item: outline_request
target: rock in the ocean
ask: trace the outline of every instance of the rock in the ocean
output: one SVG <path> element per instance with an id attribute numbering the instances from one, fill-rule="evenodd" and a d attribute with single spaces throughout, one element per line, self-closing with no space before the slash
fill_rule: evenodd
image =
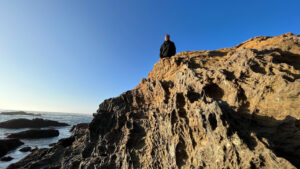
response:
<path id="1" fill-rule="evenodd" d="M 20 149 L 19 150 L 19 151 L 24 152 L 26 152 L 31 151 L 31 147 L 27 146 L 28 147 L 24 147 Z"/>
<path id="2" fill-rule="evenodd" d="M 11 161 L 13 158 L 10 156 L 4 156 L 6 157 L 2 157 L 1 160 L 2 161 Z"/>
<path id="3" fill-rule="evenodd" d="M 37 129 L 31 129 L 29 130 L 23 131 L 16 133 L 12 133 L 7 136 L 7 138 L 11 138 L 28 139 L 33 139 L 46 138 L 55 137 L 59 135 L 59 131 L 54 129 L 41 129 L 43 130 Z"/>
<path id="4" fill-rule="evenodd" d="M 181 52 L 170 58 L 164 58 L 155 64 L 147 79 L 142 79 L 139 85 L 117 97 L 108 99 L 101 103 L 88 129 L 73 133 L 75 140 L 68 141 L 68 146 L 56 144 L 49 149 L 43 149 L 35 151 L 19 162 L 11 165 L 7 168 L 26 168 L 79 168 L 83 169 L 96 168 L 209 168 L 300 168 L 300 124 L 300 36 L 289 33 L 280 36 L 270 37 L 256 37 L 234 47 L 210 51 Z"/>
<path id="5" fill-rule="evenodd" d="M 11 112 L 1 112 L 0 115 L 30 115 L 37 116 L 41 116 L 41 114 L 39 113 L 37 114 L 33 113 L 29 113 L 22 111 L 15 111 Z"/>
<path id="6" fill-rule="evenodd" d="M 4 156 L 5 155 L 10 151 L 15 149 L 25 143 L 22 142 L 18 139 L 0 139 L 0 157 Z"/>
<path id="7" fill-rule="evenodd" d="M 39 118 L 35 118 L 31 120 L 23 118 L 18 118 L 20 119 L 14 119 L 6 121 L 0 123 L 0 128 L 8 128 L 12 129 L 27 128 L 39 128 L 53 126 L 68 126 L 68 124 L 67 123 L 63 123 L 56 121 L 43 119 Z"/>

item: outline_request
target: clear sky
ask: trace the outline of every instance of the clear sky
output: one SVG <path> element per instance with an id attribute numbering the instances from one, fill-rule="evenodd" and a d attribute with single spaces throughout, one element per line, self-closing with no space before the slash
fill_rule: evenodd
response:
<path id="1" fill-rule="evenodd" d="M 0 108 L 5 109 L 89 113 L 95 112 L 99 105 L 104 99 L 117 96 L 124 92 L 133 88 L 152 70 L 153 66 L 159 59 L 159 49 L 165 33 L 169 33 L 177 48 L 177 51 L 208 50 L 234 46 L 241 42 L 258 35 L 278 35 L 288 32 L 300 34 L 300 0 L 218 0 L 185 0 L 84 0 L 0 0 Z"/>

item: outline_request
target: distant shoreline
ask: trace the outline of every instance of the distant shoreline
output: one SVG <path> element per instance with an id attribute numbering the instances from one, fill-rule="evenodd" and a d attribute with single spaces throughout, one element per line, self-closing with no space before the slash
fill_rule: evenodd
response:
<path id="1" fill-rule="evenodd" d="M 41 114 L 39 113 L 28 113 L 24 111 L 12 111 L 8 112 L 1 112 L 0 115 L 30 115 L 37 116 L 41 116 Z"/>

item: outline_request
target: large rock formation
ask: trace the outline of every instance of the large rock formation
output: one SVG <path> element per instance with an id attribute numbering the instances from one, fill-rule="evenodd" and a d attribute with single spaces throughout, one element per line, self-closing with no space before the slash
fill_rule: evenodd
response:
<path id="1" fill-rule="evenodd" d="M 0 128 L 18 129 L 21 128 L 40 128 L 52 126 L 68 126 L 68 124 L 66 123 L 59 122 L 57 121 L 44 119 L 40 118 L 28 119 L 22 118 L 18 118 L 20 119 L 13 119 L 5 121 L 0 123 Z"/>
<path id="2" fill-rule="evenodd" d="M 82 168 L 86 169 L 93 168 L 293 168 L 300 167 L 300 42 L 300 36 L 289 33 L 280 36 L 270 37 L 256 37 L 234 47 L 211 51 L 182 52 L 169 59 L 163 59 L 154 65 L 154 69 L 149 74 L 147 79 L 143 79 L 137 87 L 122 94 L 118 97 L 108 99 L 101 103 L 88 129 L 76 129 L 71 138 L 62 144 L 58 143 L 49 149 L 43 149 L 35 151 L 19 162 L 10 166 L 9 168 Z"/>

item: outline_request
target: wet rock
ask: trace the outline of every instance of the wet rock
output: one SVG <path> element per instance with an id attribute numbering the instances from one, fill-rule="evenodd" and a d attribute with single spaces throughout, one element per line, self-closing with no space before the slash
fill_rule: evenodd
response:
<path id="1" fill-rule="evenodd" d="M 37 129 L 33 129 L 24 131 L 21 132 L 8 134 L 7 138 L 11 138 L 28 139 L 33 139 L 46 138 L 55 137 L 59 135 L 59 131 L 58 130 L 50 129 L 41 130 Z"/>
<path id="2" fill-rule="evenodd" d="M 11 161 L 13 158 L 10 156 L 4 156 L 6 157 L 2 157 L 1 160 L 2 161 Z"/>
<path id="3" fill-rule="evenodd" d="M 0 157 L 4 156 L 5 155 L 10 151 L 15 149 L 25 143 L 22 142 L 18 139 L 0 139 Z"/>
<path id="4" fill-rule="evenodd" d="M 35 118 L 31 120 L 23 118 L 18 118 L 20 119 L 14 119 L 6 121 L 0 123 L 0 128 L 8 128 L 12 129 L 27 128 L 40 128 L 52 126 L 68 126 L 68 124 L 59 122 L 57 121 L 43 119 L 39 118 Z"/>
<path id="5" fill-rule="evenodd" d="M 27 146 L 28 147 L 24 147 L 20 149 L 19 150 L 19 151 L 24 152 L 26 152 L 31 151 L 31 147 Z"/>

